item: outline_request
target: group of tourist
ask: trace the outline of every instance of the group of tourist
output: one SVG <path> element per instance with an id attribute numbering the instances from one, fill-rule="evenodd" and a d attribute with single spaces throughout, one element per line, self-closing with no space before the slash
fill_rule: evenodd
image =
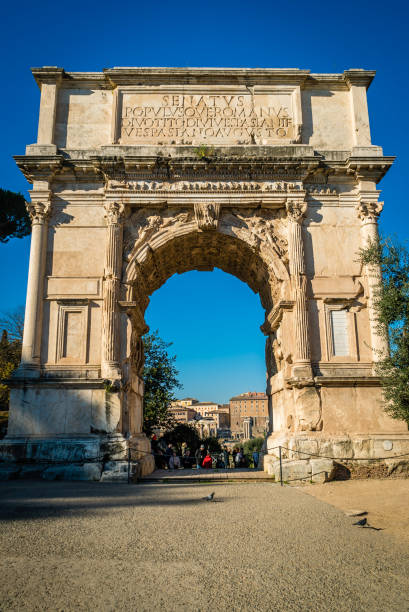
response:
<path id="1" fill-rule="evenodd" d="M 202 444 L 193 455 L 185 443 L 182 444 L 182 455 L 178 454 L 177 450 L 172 443 L 168 443 L 165 448 L 154 440 L 152 440 L 152 448 L 157 469 L 167 469 L 171 470 L 182 469 L 212 469 L 213 467 L 217 469 L 246 468 L 250 467 L 248 457 L 245 455 L 243 447 L 234 447 L 231 452 L 226 445 L 223 447 L 222 451 L 213 453 Z M 253 465 L 254 469 L 258 469 L 259 459 L 259 452 L 255 449 L 252 454 Z"/>

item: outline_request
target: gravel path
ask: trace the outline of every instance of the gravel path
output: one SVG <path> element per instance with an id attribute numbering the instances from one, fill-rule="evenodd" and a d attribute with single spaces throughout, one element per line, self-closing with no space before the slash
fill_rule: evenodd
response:
<path id="1" fill-rule="evenodd" d="M 267 483 L 247 484 L 163 484 L 125 485 L 113 484 L 15 481 L 0 484 L 0 610 L 82 610 L 179 611 L 227 611 L 246 610 L 269 611 L 404 611 L 409 609 L 409 555 L 407 547 L 389 536 L 387 532 L 352 527 L 352 520 L 339 510 L 296 489 Z M 216 490 L 216 503 L 203 502 L 200 497 Z"/>

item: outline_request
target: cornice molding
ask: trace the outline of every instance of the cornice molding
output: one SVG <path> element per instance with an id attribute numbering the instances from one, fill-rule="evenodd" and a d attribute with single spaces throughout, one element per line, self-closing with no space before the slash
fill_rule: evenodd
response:
<path id="1" fill-rule="evenodd" d="M 339 89 L 350 89 L 352 85 L 364 86 L 368 88 L 375 75 L 375 71 L 358 69 L 350 69 L 340 73 L 329 74 L 311 73 L 309 69 L 287 68 L 224 68 L 198 67 L 194 68 L 170 67 L 115 67 L 96 72 L 71 72 L 55 66 L 32 68 L 33 75 L 40 88 L 42 83 L 60 82 L 62 86 L 68 86 L 73 81 L 76 86 L 87 83 L 93 83 L 98 86 L 114 88 L 118 86 L 149 85 L 171 85 L 175 84 L 190 85 L 208 85 L 217 84 L 253 86 L 258 84 L 267 85 L 297 85 L 303 88 L 314 88 L 318 86 Z"/>
<path id="2" fill-rule="evenodd" d="M 65 76 L 65 72 L 64 69 L 56 66 L 45 66 L 38 68 L 31 68 L 31 71 L 40 89 L 43 83 L 52 84 L 59 84 Z"/>
<path id="3" fill-rule="evenodd" d="M 249 154 L 245 147 L 241 150 L 242 155 L 237 154 L 235 146 L 233 154 L 228 150 L 216 152 L 211 158 L 204 160 L 193 155 L 193 148 L 184 147 L 183 152 L 191 155 L 170 155 L 148 154 L 145 146 L 140 155 L 134 154 L 141 149 L 134 147 L 110 147 L 100 150 L 83 151 L 78 159 L 72 158 L 67 151 L 62 155 L 35 155 L 15 156 L 16 163 L 30 183 L 36 180 L 52 180 L 57 176 L 66 179 L 71 175 L 76 182 L 93 180 L 103 181 L 107 185 L 110 180 L 124 181 L 124 190 L 129 189 L 125 181 L 149 180 L 163 182 L 184 180 L 194 183 L 200 181 L 227 181 L 238 180 L 249 183 L 268 180 L 299 181 L 310 182 L 316 175 L 321 181 L 336 174 L 338 182 L 341 176 L 359 183 L 363 179 L 378 183 L 394 162 L 395 156 L 351 156 L 341 159 L 331 156 L 327 159 L 313 151 L 311 147 L 295 145 L 286 147 L 262 147 L 253 151 Z"/>

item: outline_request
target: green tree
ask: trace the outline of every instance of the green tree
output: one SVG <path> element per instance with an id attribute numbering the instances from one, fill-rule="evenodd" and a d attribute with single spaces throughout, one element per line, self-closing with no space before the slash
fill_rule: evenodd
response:
<path id="1" fill-rule="evenodd" d="M 2 189 L 0 189 L 0 242 L 5 243 L 11 238 L 21 238 L 30 234 L 31 228 L 30 219 L 25 207 L 25 200 L 22 194 Z"/>
<path id="2" fill-rule="evenodd" d="M 385 402 L 385 411 L 394 418 L 406 421 L 409 426 L 409 253 L 406 247 L 388 238 L 382 238 L 378 241 L 370 243 L 367 248 L 361 250 L 360 254 L 362 263 L 370 268 L 374 266 L 380 266 L 382 278 L 375 291 L 374 308 L 376 315 L 377 332 L 388 340 L 390 348 L 390 355 L 381 357 L 376 366 L 376 372 L 380 377 L 382 383 Z"/>
<path id="3" fill-rule="evenodd" d="M 252 439 L 246 441 L 243 446 L 245 453 L 249 453 L 250 454 L 255 450 L 260 451 L 265 441 L 263 437 L 257 437 L 253 438 L 250 438 Z"/>
<path id="4" fill-rule="evenodd" d="M 205 438 L 201 441 L 205 446 L 207 450 L 212 453 L 216 453 L 221 452 L 221 447 L 220 442 L 217 437 L 211 436 Z"/>
<path id="5" fill-rule="evenodd" d="M 172 417 L 169 413 L 169 407 L 171 402 L 175 399 L 174 392 L 177 388 L 181 388 L 178 378 L 179 373 L 175 365 L 176 357 L 169 354 L 168 350 L 172 343 L 167 343 L 159 337 L 158 330 L 143 337 L 145 360 L 143 376 L 145 388 L 144 395 L 144 428 L 145 432 L 150 433 L 154 427 L 170 428 L 173 423 Z"/>
<path id="6" fill-rule="evenodd" d="M 10 340 L 7 331 L 4 329 L 1 336 L 0 343 L 0 438 L 6 434 L 8 418 L 9 398 L 9 388 L 6 381 L 11 375 L 14 370 L 18 367 L 21 355 L 21 342 L 18 340 Z"/>
<path id="7" fill-rule="evenodd" d="M 164 437 L 167 443 L 171 443 L 172 445 L 176 446 L 178 450 L 178 454 L 181 454 L 182 447 L 182 443 L 185 442 L 192 453 L 194 453 L 200 444 L 201 442 L 200 438 L 196 429 L 190 425 L 182 423 L 179 423 L 166 432 Z"/>
<path id="8" fill-rule="evenodd" d="M 4 313 L 0 317 L 0 329 L 6 329 L 9 340 L 18 340 L 21 344 L 23 339 L 24 319 L 24 307 L 20 306 L 14 310 Z"/>

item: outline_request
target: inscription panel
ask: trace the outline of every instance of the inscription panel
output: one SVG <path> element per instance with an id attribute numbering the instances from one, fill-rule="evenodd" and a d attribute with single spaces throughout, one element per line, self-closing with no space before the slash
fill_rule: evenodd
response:
<path id="1" fill-rule="evenodd" d="M 237 89 L 225 92 L 215 91 L 197 92 L 153 90 L 146 91 L 141 88 L 123 89 L 119 93 L 116 139 L 120 144 L 210 144 L 256 144 L 260 145 L 287 142 L 298 142 L 301 134 L 301 120 L 299 106 L 299 91 L 297 87 L 273 87 L 269 88 Z"/>

